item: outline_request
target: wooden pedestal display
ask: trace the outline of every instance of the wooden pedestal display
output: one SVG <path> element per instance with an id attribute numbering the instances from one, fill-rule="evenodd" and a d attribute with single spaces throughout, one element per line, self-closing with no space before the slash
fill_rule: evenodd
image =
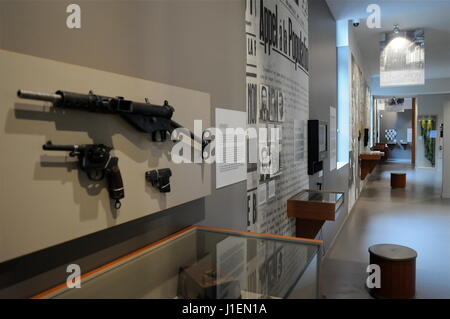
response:
<path id="1" fill-rule="evenodd" d="M 406 173 L 391 173 L 391 187 L 394 188 L 405 188 L 406 186 Z"/>
<path id="2" fill-rule="evenodd" d="M 380 152 L 373 152 L 369 153 L 364 153 L 359 156 L 361 163 L 360 168 L 361 166 L 361 172 L 360 176 L 361 180 L 364 180 L 373 170 L 384 155 L 384 153 Z"/>
<path id="3" fill-rule="evenodd" d="M 372 151 L 376 151 L 383 152 L 384 154 L 382 157 L 383 162 L 384 161 L 388 159 L 389 149 L 387 144 L 383 143 L 378 143 L 371 148 Z"/>
<path id="4" fill-rule="evenodd" d="M 389 244 L 372 245 L 369 249 L 370 259 L 370 265 L 376 264 L 380 267 L 381 283 L 380 287 L 371 289 L 372 296 L 376 298 L 393 299 L 407 299 L 415 297 L 416 267 L 416 262 L 417 254 L 415 250 L 404 246 Z"/>
<path id="5" fill-rule="evenodd" d="M 315 239 L 325 221 L 335 221 L 337 211 L 344 202 L 344 193 L 318 190 L 305 190 L 288 200 L 287 207 L 288 217 L 296 217 L 296 237 Z"/>
<path id="6" fill-rule="evenodd" d="M 312 220 L 296 218 L 296 237 L 303 238 L 315 239 L 320 230 L 325 222 L 325 220 Z"/>

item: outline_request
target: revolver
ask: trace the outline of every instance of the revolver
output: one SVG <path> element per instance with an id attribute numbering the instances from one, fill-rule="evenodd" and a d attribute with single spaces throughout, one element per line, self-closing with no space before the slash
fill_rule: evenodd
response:
<path id="1" fill-rule="evenodd" d="M 112 147 L 101 144 L 69 145 L 55 145 L 50 141 L 43 145 L 43 150 L 52 151 L 68 151 L 70 157 L 77 157 L 79 168 L 85 172 L 90 180 L 95 181 L 100 181 L 107 177 L 109 197 L 113 200 L 115 200 L 115 208 L 120 210 L 121 204 L 120 200 L 124 198 L 124 188 L 120 170 L 118 166 L 118 158 L 110 155 Z"/>

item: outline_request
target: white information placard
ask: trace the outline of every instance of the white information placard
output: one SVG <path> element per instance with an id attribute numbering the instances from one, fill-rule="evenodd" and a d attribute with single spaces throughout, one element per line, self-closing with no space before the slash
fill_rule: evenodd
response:
<path id="1" fill-rule="evenodd" d="M 246 129 L 247 113 L 243 112 L 225 109 L 216 108 L 215 117 L 216 128 L 219 130 L 222 136 L 222 141 L 220 144 L 218 134 L 216 134 L 216 188 L 218 189 L 247 179 L 247 167 L 245 162 L 246 146 L 245 135 L 242 139 L 231 133 L 232 129 Z M 245 159 L 242 161 L 239 159 Z"/>

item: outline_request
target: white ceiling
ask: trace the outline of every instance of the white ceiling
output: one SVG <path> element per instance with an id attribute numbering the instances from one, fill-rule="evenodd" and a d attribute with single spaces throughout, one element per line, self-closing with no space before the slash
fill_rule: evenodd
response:
<path id="1" fill-rule="evenodd" d="M 355 28 L 355 34 L 358 45 L 363 55 L 369 76 L 374 76 L 379 75 L 379 41 L 381 33 L 392 31 L 394 24 L 398 24 L 401 30 L 406 30 L 420 28 L 425 28 L 425 47 L 426 79 L 446 78 L 450 78 L 450 0 L 327 0 L 328 5 L 336 20 L 348 19 L 349 20 L 357 18 L 361 19 L 360 27 Z M 373 3 L 380 5 L 381 11 L 381 29 L 368 29 L 365 19 L 370 15 L 366 11 L 367 6 Z"/>

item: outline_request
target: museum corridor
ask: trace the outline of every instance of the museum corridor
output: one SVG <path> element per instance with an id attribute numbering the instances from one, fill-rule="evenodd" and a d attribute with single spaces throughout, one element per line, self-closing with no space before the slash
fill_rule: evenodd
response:
<path id="1" fill-rule="evenodd" d="M 435 170 L 429 169 L 413 169 L 409 164 L 381 164 L 371 177 L 337 239 L 335 243 L 324 260 L 322 274 L 322 292 L 325 298 L 371 298 L 365 286 L 367 275 L 366 270 L 369 260 L 368 247 L 375 244 L 384 243 L 390 243 L 408 246 L 416 250 L 418 254 L 417 263 L 416 290 L 416 298 L 450 298 L 450 222 L 450 199 L 441 199 L 441 174 L 437 174 Z M 398 171 L 407 172 L 407 189 L 390 189 L 390 173 Z"/>

